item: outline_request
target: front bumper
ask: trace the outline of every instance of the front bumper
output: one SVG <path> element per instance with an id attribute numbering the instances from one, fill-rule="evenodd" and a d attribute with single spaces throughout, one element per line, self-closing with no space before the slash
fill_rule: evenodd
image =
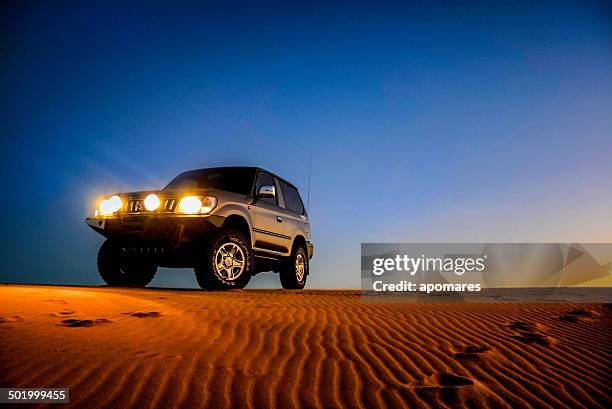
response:
<path id="1" fill-rule="evenodd" d="M 207 238 L 213 232 L 223 224 L 225 218 L 221 216 L 209 215 L 146 214 L 148 215 L 124 215 L 108 217 L 90 217 L 86 219 L 86 223 L 97 232 L 108 238 L 134 243 L 157 243 L 175 247 L 178 247 L 185 243 Z"/>

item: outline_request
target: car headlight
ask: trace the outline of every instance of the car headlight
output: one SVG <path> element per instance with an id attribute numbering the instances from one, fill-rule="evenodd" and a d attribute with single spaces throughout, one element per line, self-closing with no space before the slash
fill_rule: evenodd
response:
<path id="1" fill-rule="evenodd" d="M 159 207 L 161 202 L 160 201 L 159 197 L 155 194 L 149 194 L 144 200 L 144 205 L 146 210 L 150 211 L 154 211 L 155 210 Z"/>
<path id="2" fill-rule="evenodd" d="M 199 212 L 205 214 L 211 212 L 215 207 L 217 203 L 217 199 L 214 197 L 210 196 L 207 196 L 203 197 L 203 199 L 202 206 Z"/>
<path id="3" fill-rule="evenodd" d="M 121 197 L 114 195 L 109 198 L 101 201 L 99 207 L 99 214 L 103 216 L 111 216 L 116 212 L 121 209 L 122 205 Z"/>
<path id="4" fill-rule="evenodd" d="M 186 196 L 181 199 L 178 206 L 178 211 L 182 213 L 193 214 L 204 214 L 208 213 L 213 210 L 216 205 L 217 201 L 215 197 L 209 196 L 200 197 L 194 196 Z"/>

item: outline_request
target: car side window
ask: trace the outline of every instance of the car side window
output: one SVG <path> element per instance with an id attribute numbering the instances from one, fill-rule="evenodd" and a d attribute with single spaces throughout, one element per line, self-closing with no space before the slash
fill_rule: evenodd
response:
<path id="1" fill-rule="evenodd" d="M 257 177 L 255 189 L 255 194 L 258 195 L 259 189 L 263 186 L 275 186 L 274 179 L 270 175 L 263 173 L 259 173 Z M 271 204 L 277 206 L 277 197 L 272 198 L 259 198 L 258 201 L 263 201 Z M 277 195 L 278 197 L 278 192 Z"/>
<path id="2" fill-rule="evenodd" d="M 283 197 L 285 203 L 285 207 L 290 211 L 301 215 L 304 214 L 304 209 L 302 201 L 298 191 L 296 188 L 286 183 L 281 180 L 280 183 L 281 188 Z"/>

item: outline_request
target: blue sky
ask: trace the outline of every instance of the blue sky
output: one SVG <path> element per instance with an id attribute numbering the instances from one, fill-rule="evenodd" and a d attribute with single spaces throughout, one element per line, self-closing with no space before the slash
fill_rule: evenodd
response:
<path id="1" fill-rule="evenodd" d="M 305 5 L 269 4 L 229 4 L 223 7 L 197 2 L 99 2 L 15 2 L 1 5 L 0 36 L 1 165 L 6 196 L 2 202 L 1 281 L 99 284 L 94 258 L 102 239 L 83 223 L 100 193 L 161 187 L 182 170 L 198 167 L 237 164 L 265 166 L 294 182 L 305 195 L 309 156 L 313 163 L 310 212 L 316 250 L 309 287 L 358 287 L 360 242 L 465 241 L 549 241 L 612 242 L 612 41 L 611 8 L 603 2 L 500 2 L 464 5 L 348 4 L 325 2 Z M 159 274 L 153 285 L 186 287 L 197 286 L 190 271 L 164 271 Z M 257 276 L 250 286 L 277 286 L 274 275 Z"/>

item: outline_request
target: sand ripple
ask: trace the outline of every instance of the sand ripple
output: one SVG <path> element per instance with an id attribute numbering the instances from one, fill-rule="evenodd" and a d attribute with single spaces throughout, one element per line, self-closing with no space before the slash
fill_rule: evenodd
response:
<path id="1" fill-rule="evenodd" d="M 234 291 L 219 293 L 191 291 L 25 286 L 0 287 L 0 387 L 70 387 L 71 406 L 86 407 L 162 408 L 177 407 L 245 408 L 276 407 L 334 408 L 387 407 L 611 407 L 612 311 L 603 305 L 535 304 L 364 304 L 356 291 Z"/>

